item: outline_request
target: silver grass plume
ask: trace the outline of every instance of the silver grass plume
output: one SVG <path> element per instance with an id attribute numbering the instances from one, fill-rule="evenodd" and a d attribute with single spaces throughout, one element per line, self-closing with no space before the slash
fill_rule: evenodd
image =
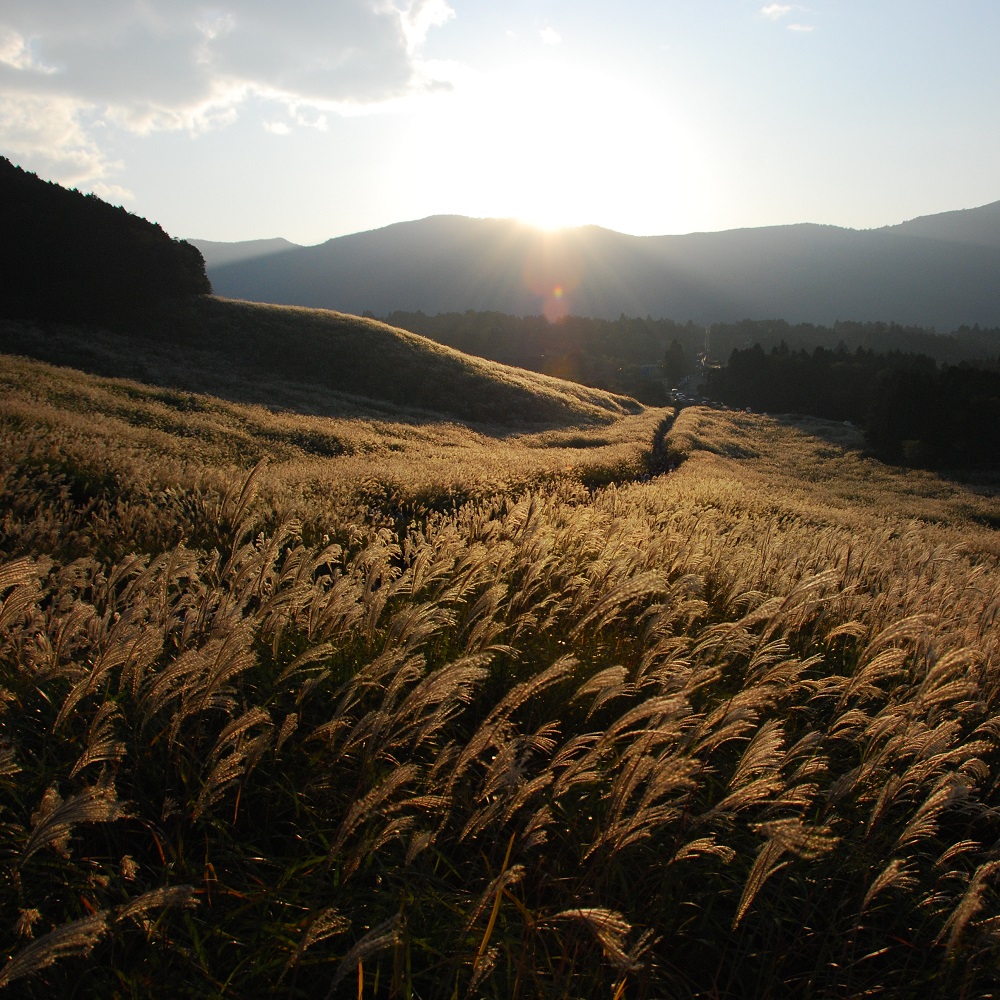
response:
<path id="1" fill-rule="evenodd" d="M 1000 868 L 1000 861 L 991 861 L 978 866 L 964 894 L 944 925 L 935 942 L 939 943 L 947 933 L 946 949 L 949 956 L 953 954 L 964 930 L 983 906 L 983 894 L 989 881 Z"/>
<path id="2" fill-rule="evenodd" d="M 766 881 L 777 872 L 788 865 L 790 861 L 781 861 L 786 852 L 786 847 L 780 838 L 772 838 L 765 842 L 760 849 L 748 876 L 732 925 L 733 929 L 737 927 Z"/>
<path id="3" fill-rule="evenodd" d="M 117 921 L 125 919 L 138 919 L 150 911 L 173 907 L 191 908 L 199 904 L 194 887 L 190 885 L 164 886 L 147 892 L 118 908 L 114 916 Z"/>
<path id="4" fill-rule="evenodd" d="M 6 988 L 10 983 L 47 967 L 64 957 L 88 955 L 107 930 L 108 916 L 107 911 L 101 911 L 93 915 L 64 924 L 34 941 L 15 954 L 0 972 L 0 989 Z"/>
<path id="5" fill-rule="evenodd" d="M 617 968 L 626 971 L 637 971 L 641 966 L 634 955 L 630 955 L 626 950 L 625 939 L 633 928 L 619 912 L 600 907 L 583 907 L 563 911 L 545 919 L 542 923 L 549 925 L 559 922 L 572 922 L 586 927 L 596 938 L 609 961 Z"/>
<path id="6" fill-rule="evenodd" d="M 47 792 L 40 807 L 33 816 L 34 826 L 31 834 L 21 853 L 19 864 L 24 865 L 31 856 L 43 847 L 54 843 L 63 848 L 67 845 L 74 826 L 81 823 L 112 822 L 128 815 L 125 804 L 118 800 L 112 783 L 99 783 L 63 801 L 53 787 Z"/>
<path id="7" fill-rule="evenodd" d="M 397 914 L 368 931 L 344 957 L 338 965 L 327 994 L 327 1000 L 334 996 L 336 989 L 345 977 L 356 971 L 358 964 L 371 955 L 397 944 L 399 939 L 400 916 Z"/>
<path id="8" fill-rule="evenodd" d="M 916 879 L 911 876 L 909 866 L 902 859 L 894 858 L 886 866 L 883 870 L 873 881 L 866 894 L 859 911 L 863 914 L 879 894 L 891 887 L 897 887 L 906 890 L 913 888 L 917 883 Z"/>
<path id="9" fill-rule="evenodd" d="M 310 920 L 294 952 L 290 957 L 281 976 L 297 964 L 308 949 L 321 942 L 345 932 L 350 928 L 350 921 L 342 915 L 332 906 L 321 911 Z"/>
<path id="10" fill-rule="evenodd" d="M 125 753 L 125 743 L 115 739 L 115 720 L 121 717 L 121 711 L 114 701 L 106 701 L 98 710 L 90 726 L 86 748 L 70 772 L 70 778 L 74 778 L 80 771 L 93 764 L 105 764 L 121 760 Z"/>
<path id="11" fill-rule="evenodd" d="M 34 560 L 25 557 L 0 566 L 0 594 L 7 590 L 13 589 L 0 604 L 0 630 L 7 628 L 10 624 L 22 618 L 35 604 L 41 593 L 39 585 L 39 570 Z"/>

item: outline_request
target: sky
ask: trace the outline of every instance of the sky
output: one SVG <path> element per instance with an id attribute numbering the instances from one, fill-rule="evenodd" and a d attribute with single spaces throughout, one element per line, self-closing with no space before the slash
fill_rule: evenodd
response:
<path id="1" fill-rule="evenodd" d="M 748 0 L 120 0 L 4 0 L 0 13 L 0 154 L 44 178 L 100 196 L 160 224 L 174 236 L 229 241 L 281 236 L 303 245 L 438 213 L 516 219 L 547 227 L 592 224 L 635 235 L 661 235 L 809 222 L 865 229 L 1000 200 L 1000 0 L 814 0 L 802 4 Z"/>

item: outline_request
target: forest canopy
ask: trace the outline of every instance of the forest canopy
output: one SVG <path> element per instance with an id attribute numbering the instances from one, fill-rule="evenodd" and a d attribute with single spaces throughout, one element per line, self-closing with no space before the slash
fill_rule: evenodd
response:
<path id="1" fill-rule="evenodd" d="M 707 371 L 702 389 L 714 398 L 732 406 L 770 412 L 794 412 L 832 420 L 849 421 L 863 427 L 873 451 L 885 460 L 926 467 L 960 467 L 993 466 L 1000 460 L 1000 372 L 988 364 L 939 365 L 931 356 L 894 351 L 884 354 L 858 349 L 792 351 L 783 343 L 767 352 L 758 343 L 749 349 L 733 351 L 726 366 Z"/>
<path id="2" fill-rule="evenodd" d="M 110 322 L 136 308 L 212 292 L 202 256 L 192 244 L 171 238 L 160 226 L 101 200 L 41 179 L 0 157 L 0 197 L 4 223 L 0 233 L 0 267 L 5 279 L 0 298 L 0 315 L 15 319 L 96 322 Z"/>

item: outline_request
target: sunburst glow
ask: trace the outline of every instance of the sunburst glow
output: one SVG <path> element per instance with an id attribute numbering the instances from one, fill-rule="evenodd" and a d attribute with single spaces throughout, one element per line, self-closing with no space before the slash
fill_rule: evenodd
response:
<path id="1" fill-rule="evenodd" d="M 428 102 L 420 130 L 410 134 L 428 153 L 419 168 L 421 186 L 439 203 L 446 198 L 460 214 L 513 218 L 547 231 L 593 223 L 633 233 L 648 232 L 651 202 L 674 200 L 678 204 L 699 195 L 712 179 L 692 130 L 676 110 L 657 106 L 633 85 L 560 59 L 527 62 L 490 74 L 463 74 L 449 100 Z M 452 149 L 448 170 L 440 170 L 441 158 L 428 155 L 443 145 Z M 456 117 L 464 123 L 459 133 L 454 130 Z"/>

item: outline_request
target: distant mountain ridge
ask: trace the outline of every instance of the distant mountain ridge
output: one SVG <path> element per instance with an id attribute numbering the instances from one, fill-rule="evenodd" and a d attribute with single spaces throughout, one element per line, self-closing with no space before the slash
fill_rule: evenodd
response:
<path id="1" fill-rule="evenodd" d="M 952 211 L 918 218 L 895 226 L 883 227 L 879 232 L 939 239 L 969 245 L 1000 247 L 1000 201 L 978 208 Z"/>
<path id="2" fill-rule="evenodd" d="M 316 246 L 266 246 L 274 240 L 228 245 L 190 239 L 204 254 L 213 286 L 219 294 L 245 299 L 387 315 L 396 309 L 435 313 L 471 310 L 527 315 L 577 315 L 611 319 L 623 314 L 708 323 L 767 317 L 829 325 L 837 320 L 884 321 L 949 330 L 965 325 L 1000 326 L 1000 202 L 978 208 L 922 217 L 894 226 L 862 231 L 811 223 L 674 236 L 633 237 L 591 225 L 549 234 L 510 220 L 439 216 L 332 239 Z"/>
<path id="3" fill-rule="evenodd" d="M 206 255 L 211 256 L 215 267 L 284 252 L 293 249 L 300 249 L 300 246 L 282 238 L 271 238 L 236 242 L 221 242 L 201 240 L 192 241 L 207 259 Z"/>

